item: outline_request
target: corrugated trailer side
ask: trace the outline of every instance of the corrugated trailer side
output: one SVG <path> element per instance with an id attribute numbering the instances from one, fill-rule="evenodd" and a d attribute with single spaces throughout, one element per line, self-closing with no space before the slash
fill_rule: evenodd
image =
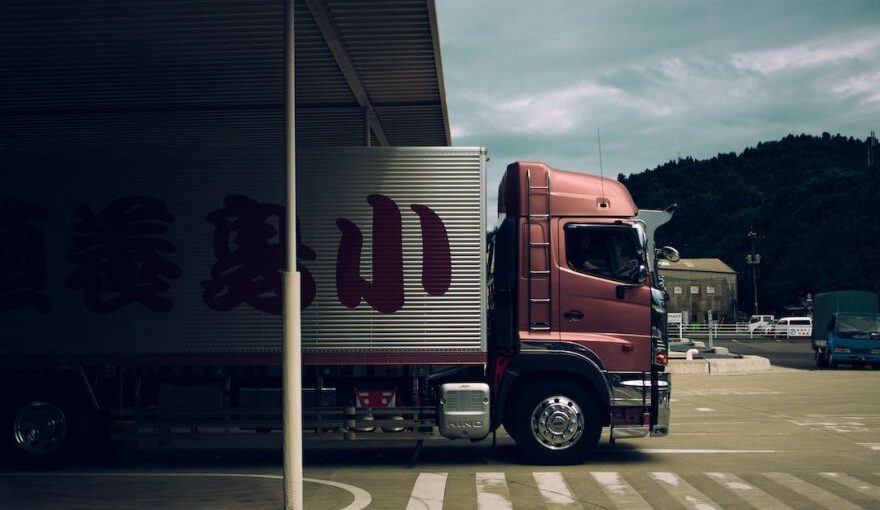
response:
<path id="1" fill-rule="evenodd" d="M 284 173 L 281 155 L 237 148 L 204 152 L 170 149 L 159 151 L 127 151 L 123 154 L 68 151 L 48 157 L 34 151 L 7 155 L 7 163 L 16 173 L 3 178 L 3 206 L 11 263 L 20 267 L 17 288 L 3 294 L 0 352 L 7 354 L 102 355 L 233 354 L 275 357 L 281 346 L 281 276 L 283 269 Z M 483 182 L 485 154 L 481 148 L 352 148 L 300 151 L 298 156 L 299 264 L 314 291 L 302 315 L 304 350 L 317 362 L 430 362 L 434 353 L 442 360 L 482 359 L 485 348 L 483 260 L 485 237 Z M 373 275 L 374 254 L 381 264 L 399 265 L 399 273 Z M 374 224 L 385 230 L 376 237 Z M 337 263 L 341 253 L 349 263 Z"/>
<path id="2" fill-rule="evenodd" d="M 485 349 L 485 301 L 484 258 L 485 248 L 484 149 L 437 148 L 357 148 L 299 151 L 297 166 L 297 204 L 300 227 L 298 255 L 306 287 L 314 285 L 314 294 L 305 291 L 302 319 L 303 347 L 307 359 L 359 361 L 436 363 L 480 359 Z"/>

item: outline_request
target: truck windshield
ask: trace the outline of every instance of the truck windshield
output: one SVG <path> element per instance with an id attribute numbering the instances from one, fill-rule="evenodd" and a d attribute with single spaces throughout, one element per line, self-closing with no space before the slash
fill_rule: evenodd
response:
<path id="1" fill-rule="evenodd" d="M 866 335 L 876 336 L 880 335 L 880 316 L 872 315 L 840 315 L 837 320 L 837 329 L 839 334 L 844 335 Z"/>

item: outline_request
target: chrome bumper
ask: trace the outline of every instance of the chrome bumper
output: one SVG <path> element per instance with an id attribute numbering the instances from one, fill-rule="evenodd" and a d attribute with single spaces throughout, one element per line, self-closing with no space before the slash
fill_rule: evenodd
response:
<path id="1" fill-rule="evenodd" d="M 670 417 L 671 374 L 665 373 L 658 374 L 658 400 L 656 424 L 652 427 L 642 419 L 633 420 L 633 414 L 644 416 L 651 408 L 651 386 L 650 373 L 638 372 L 634 373 L 608 373 L 612 391 L 611 399 L 612 415 L 611 438 L 616 439 L 652 436 L 668 436 Z"/>

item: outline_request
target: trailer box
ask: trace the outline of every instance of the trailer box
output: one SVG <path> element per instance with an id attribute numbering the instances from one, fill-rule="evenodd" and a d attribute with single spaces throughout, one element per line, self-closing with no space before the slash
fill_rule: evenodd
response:
<path id="1" fill-rule="evenodd" d="M 2 209 L 14 288 L 0 290 L 0 354 L 74 355 L 79 364 L 99 356 L 132 358 L 151 363 L 190 362 L 230 363 L 264 358 L 278 361 L 281 348 L 282 274 L 284 270 L 285 178 L 283 161 L 274 154 L 189 150 L 139 151 L 129 148 L 122 152 L 85 152 L 48 156 L 38 153 L 9 154 L 14 172 L 4 173 Z M 298 263 L 303 283 L 302 331 L 305 363 L 411 363 L 485 358 L 485 307 L 483 262 L 485 248 L 484 150 L 480 148 L 382 148 L 354 147 L 297 150 Z"/>

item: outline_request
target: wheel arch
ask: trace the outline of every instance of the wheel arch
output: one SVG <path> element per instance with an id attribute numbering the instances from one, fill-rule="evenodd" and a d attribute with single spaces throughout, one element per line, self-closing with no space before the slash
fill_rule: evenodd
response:
<path id="1" fill-rule="evenodd" d="M 515 407 L 508 402 L 521 392 L 528 385 L 541 380 L 559 379 L 575 382 L 585 389 L 595 400 L 602 412 L 602 425 L 607 426 L 610 422 L 610 412 L 611 390 L 604 372 L 598 363 L 585 353 L 565 350 L 523 350 L 512 359 L 504 374 L 492 417 L 492 429 L 502 425 Z"/>

